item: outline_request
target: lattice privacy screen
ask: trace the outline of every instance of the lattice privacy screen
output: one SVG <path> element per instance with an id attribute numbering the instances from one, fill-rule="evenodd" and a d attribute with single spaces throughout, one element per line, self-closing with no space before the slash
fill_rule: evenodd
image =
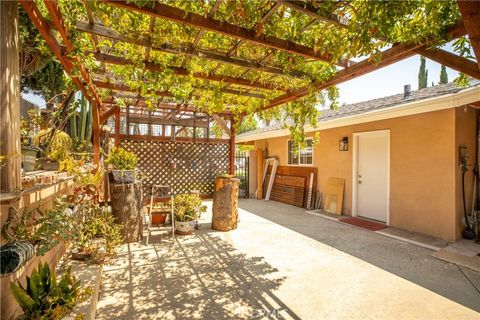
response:
<path id="1" fill-rule="evenodd" d="M 229 144 L 198 143 L 151 141 L 143 141 L 123 140 L 120 145 L 127 150 L 135 153 L 139 160 L 138 166 L 144 175 L 143 182 L 144 186 L 154 184 L 170 186 L 175 194 L 186 193 L 192 190 L 199 190 L 201 195 L 209 195 L 213 194 L 214 179 L 217 175 L 229 172 Z"/>

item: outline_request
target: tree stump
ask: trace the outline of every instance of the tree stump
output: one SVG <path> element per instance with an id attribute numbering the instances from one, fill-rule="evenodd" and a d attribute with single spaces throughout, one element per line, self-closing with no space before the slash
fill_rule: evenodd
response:
<path id="1" fill-rule="evenodd" d="M 110 192 L 112 211 L 113 216 L 115 217 L 116 223 L 123 225 L 122 232 L 125 244 L 138 241 L 142 239 L 142 232 L 143 227 L 142 218 L 143 201 L 142 186 L 141 182 L 134 182 L 136 183 L 124 184 L 120 184 L 110 183 Z"/>
<path id="2" fill-rule="evenodd" d="M 228 178 L 218 177 L 215 181 L 212 214 L 212 229 L 222 231 L 229 231 L 237 228 L 238 218 L 238 195 L 240 180 L 236 178 Z"/>

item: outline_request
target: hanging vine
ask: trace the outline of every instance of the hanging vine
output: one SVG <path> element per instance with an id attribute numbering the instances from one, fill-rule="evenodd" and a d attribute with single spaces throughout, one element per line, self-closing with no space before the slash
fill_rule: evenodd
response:
<path id="1" fill-rule="evenodd" d="M 440 46 L 448 42 L 445 30 L 460 18 L 456 1 L 407 0 L 401 1 L 384 0 L 380 1 L 357 0 L 347 1 L 297 1 L 298 6 L 307 6 L 322 16 L 333 17 L 345 25 L 335 26 L 321 19 L 314 21 L 309 16 L 281 4 L 267 20 L 261 21 L 263 16 L 276 4 L 269 0 L 223 1 L 211 18 L 254 31 L 259 35 L 284 39 L 312 48 L 317 52 L 329 52 L 332 57 L 332 62 L 325 62 L 239 40 L 223 34 L 205 31 L 196 47 L 234 58 L 263 63 L 283 71 L 282 76 L 231 64 L 222 63 L 202 58 L 151 50 L 147 62 L 144 47 L 135 44 L 103 38 L 95 46 L 90 35 L 77 31 L 75 27 L 78 21 L 88 21 L 86 7 L 81 0 L 59 0 L 60 7 L 74 47 L 69 56 L 80 56 L 82 63 L 94 77 L 110 82 L 126 84 L 135 92 L 143 96 L 149 108 L 155 108 L 159 98 L 157 92 L 168 92 L 171 97 L 161 97 L 166 101 L 191 104 L 204 111 L 219 112 L 227 109 L 237 114 L 253 114 L 269 104 L 270 100 L 284 93 L 309 84 L 313 81 L 326 82 L 337 72 L 336 63 L 342 59 L 365 57 L 377 60 L 380 52 L 392 43 L 418 43 L 427 41 L 429 46 Z M 199 33 L 199 29 L 179 23 L 157 18 L 150 33 L 150 16 L 100 1 L 89 1 L 89 6 L 98 22 L 128 38 L 150 40 L 153 46 L 191 47 Z M 275 118 L 289 128 L 293 139 L 300 147 L 305 145 L 304 125 L 310 124 L 315 127 L 319 115 L 318 106 L 329 102 L 332 108 L 338 108 L 339 91 L 335 87 L 319 92 L 313 92 L 302 98 L 284 105 L 261 112 L 260 118 Z M 198 0 L 181 0 L 175 1 L 159 0 L 158 2 L 204 16 L 209 16 L 216 1 Z M 199 79 L 195 74 L 215 75 L 242 78 L 271 86 L 273 90 L 236 85 Z M 95 47 L 103 53 L 127 59 L 129 64 L 100 64 L 92 57 Z M 456 42 L 455 49 L 466 57 L 470 54 L 468 40 L 463 38 Z M 142 7 L 153 8 L 157 2 L 152 0 L 130 0 L 126 2 Z M 34 0 L 44 15 L 48 17 L 48 12 L 40 0 Z M 111 90 L 100 89 L 102 98 L 112 94 Z M 185 68 L 188 74 L 177 74 L 175 68 Z M 125 99 L 117 99 L 120 106 L 129 102 Z M 241 91 L 244 95 L 233 95 L 230 90 Z M 147 63 L 155 66 L 154 71 L 145 68 Z"/>

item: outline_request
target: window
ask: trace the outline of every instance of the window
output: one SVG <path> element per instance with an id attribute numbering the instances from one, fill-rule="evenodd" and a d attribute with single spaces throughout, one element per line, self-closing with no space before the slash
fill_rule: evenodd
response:
<path id="1" fill-rule="evenodd" d="M 288 142 L 288 164 L 291 165 L 309 165 L 313 164 L 313 152 L 312 139 L 307 139 L 306 141 L 307 147 L 304 149 L 298 151 L 296 155 L 295 154 L 295 144 L 290 139 Z"/>

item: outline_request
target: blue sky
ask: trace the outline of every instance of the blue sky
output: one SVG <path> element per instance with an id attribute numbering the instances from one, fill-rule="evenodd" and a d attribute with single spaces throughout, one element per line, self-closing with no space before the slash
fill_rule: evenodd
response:
<path id="1" fill-rule="evenodd" d="M 418 90 L 418 74 L 420 62 L 420 55 L 414 56 L 360 77 L 354 79 L 339 85 L 340 95 L 340 103 L 354 103 L 395 94 L 402 93 L 404 84 L 411 84 L 412 90 Z M 427 59 L 428 79 L 428 86 L 431 86 L 432 81 L 436 84 L 438 84 L 441 66 L 435 62 Z M 27 93 L 24 98 L 38 105 L 43 106 L 46 104 L 41 97 Z M 448 77 L 449 81 L 453 81 L 459 73 L 451 69 L 447 68 Z"/>
<path id="2" fill-rule="evenodd" d="M 411 85 L 412 90 L 418 90 L 418 74 L 420 63 L 420 55 L 414 56 L 360 77 L 354 79 L 342 84 L 338 85 L 340 92 L 340 102 L 349 104 L 400 93 L 403 93 L 403 86 L 407 84 Z M 431 60 L 427 59 L 426 65 L 428 70 L 428 86 L 431 86 L 432 81 L 436 84 L 438 84 L 440 76 L 441 65 Z M 458 75 L 457 71 L 447 68 L 448 79 L 451 83 Z"/>

